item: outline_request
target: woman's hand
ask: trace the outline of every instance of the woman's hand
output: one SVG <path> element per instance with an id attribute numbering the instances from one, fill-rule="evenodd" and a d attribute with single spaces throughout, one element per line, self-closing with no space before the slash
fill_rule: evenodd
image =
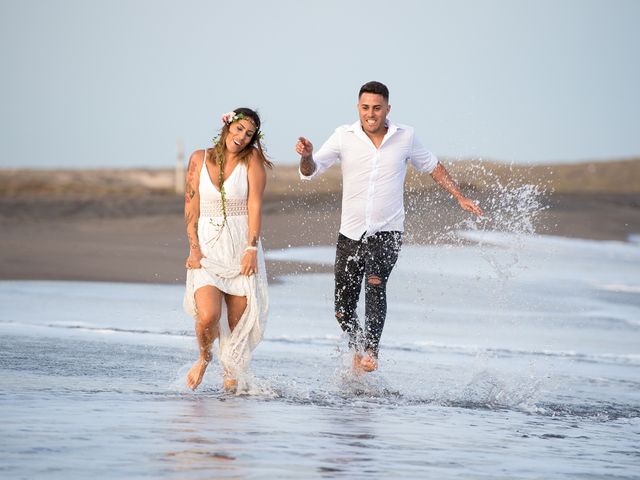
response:
<path id="1" fill-rule="evenodd" d="M 241 261 L 240 274 L 250 276 L 257 273 L 257 250 L 247 249 L 245 251 Z"/>
<path id="2" fill-rule="evenodd" d="M 191 249 L 185 265 L 187 269 L 198 269 L 202 267 L 200 262 L 203 257 L 202 253 L 201 253 L 200 249 Z"/>

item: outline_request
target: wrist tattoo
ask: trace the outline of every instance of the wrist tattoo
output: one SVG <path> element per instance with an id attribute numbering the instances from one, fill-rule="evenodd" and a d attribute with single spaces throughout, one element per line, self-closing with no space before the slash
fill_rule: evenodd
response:
<path id="1" fill-rule="evenodd" d="M 192 234 L 188 233 L 187 236 L 190 249 L 199 249 L 199 243 L 198 239 L 193 237 Z"/>

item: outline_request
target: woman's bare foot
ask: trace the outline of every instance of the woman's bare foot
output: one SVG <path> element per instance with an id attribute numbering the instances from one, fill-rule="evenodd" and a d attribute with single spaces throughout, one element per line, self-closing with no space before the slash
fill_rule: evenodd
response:
<path id="1" fill-rule="evenodd" d="M 189 371 L 187 375 L 186 384 L 190 389 L 194 390 L 198 387 L 202 380 L 210 360 L 201 356 L 194 364 Z"/>
<path id="2" fill-rule="evenodd" d="M 231 392 L 235 391 L 238 385 L 238 382 L 231 373 L 230 371 L 225 368 L 223 376 L 223 387 L 225 391 Z"/>
<path id="3" fill-rule="evenodd" d="M 236 390 L 236 389 L 238 385 L 238 381 L 235 379 L 229 377 L 225 377 L 223 380 L 223 386 L 224 390 L 231 392 Z"/>
<path id="4" fill-rule="evenodd" d="M 365 372 L 371 372 L 377 370 L 378 364 L 377 358 L 372 351 L 367 351 L 365 355 L 360 359 L 360 365 L 361 369 Z"/>

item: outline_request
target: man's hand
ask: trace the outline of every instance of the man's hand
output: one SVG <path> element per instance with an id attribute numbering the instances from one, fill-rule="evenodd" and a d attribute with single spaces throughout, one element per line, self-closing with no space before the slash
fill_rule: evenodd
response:
<path id="1" fill-rule="evenodd" d="M 469 199 L 463 196 L 458 198 L 458 202 L 461 208 L 465 210 L 478 216 L 485 216 L 483 211 L 476 202 Z"/>
<path id="2" fill-rule="evenodd" d="M 296 144 L 296 150 L 300 156 L 300 172 L 305 176 L 310 176 L 314 173 L 316 169 L 316 165 L 313 159 L 312 153 L 313 151 L 313 146 L 310 141 L 303 137 L 299 137 L 298 141 Z"/>
<path id="3" fill-rule="evenodd" d="M 299 137 L 298 141 L 296 144 L 296 152 L 302 157 L 311 157 L 313 150 L 313 146 L 311 142 L 307 139 L 303 137 Z"/>

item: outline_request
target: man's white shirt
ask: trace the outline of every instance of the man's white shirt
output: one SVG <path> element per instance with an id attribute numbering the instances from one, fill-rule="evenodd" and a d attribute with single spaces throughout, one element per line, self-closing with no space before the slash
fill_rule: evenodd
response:
<path id="1" fill-rule="evenodd" d="M 351 125 L 340 126 L 313 156 L 317 169 L 308 177 L 299 172 L 302 180 L 310 180 L 324 172 L 336 162 L 341 162 L 343 182 L 342 208 L 340 233 L 351 239 L 358 240 L 365 234 L 369 236 L 381 231 L 404 231 L 404 210 L 403 197 L 406 168 L 409 163 L 419 172 L 431 173 L 437 165 L 438 158 L 425 148 L 415 136 L 413 127 L 394 124 L 387 119 L 388 130 L 379 148 L 375 147 L 373 143 L 362 129 L 359 121 Z"/>

